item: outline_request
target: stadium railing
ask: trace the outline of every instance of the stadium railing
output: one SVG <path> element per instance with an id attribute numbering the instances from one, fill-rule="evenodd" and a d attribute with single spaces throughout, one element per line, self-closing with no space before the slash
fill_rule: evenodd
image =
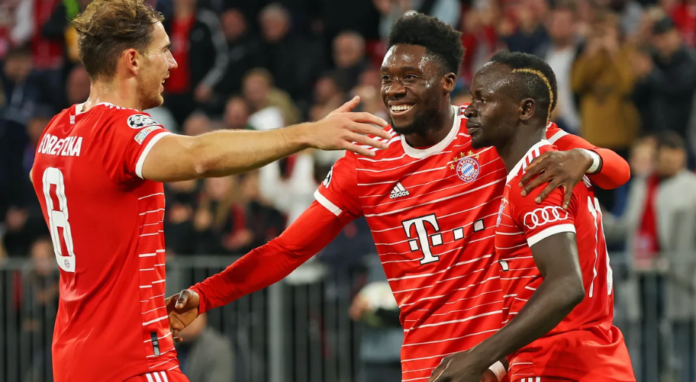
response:
<path id="1" fill-rule="evenodd" d="M 234 353 L 235 382 L 356 382 L 360 371 L 359 349 L 361 326 L 352 322 L 348 316 L 349 305 L 366 274 L 359 268 L 349 272 L 331 273 L 316 262 L 306 264 L 284 280 L 267 289 L 245 297 L 232 304 L 208 313 L 209 326 L 228 338 L 233 345 Z M 616 297 L 615 324 L 624 332 L 639 382 L 696 381 L 696 348 L 696 272 L 685 278 L 683 268 L 694 269 L 694 264 L 649 267 L 640 271 L 628 267 L 623 254 L 613 254 L 612 259 L 614 287 Z M 45 271 L 29 260 L 19 259 L 0 260 L 0 382 L 38 382 L 51 381 L 50 345 L 57 307 L 58 273 L 52 268 Z M 236 258 L 216 256 L 179 256 L 168 260 L 168 295 L 220 271 Z M 673 295 L 681 296 L 675 302 Z"/>

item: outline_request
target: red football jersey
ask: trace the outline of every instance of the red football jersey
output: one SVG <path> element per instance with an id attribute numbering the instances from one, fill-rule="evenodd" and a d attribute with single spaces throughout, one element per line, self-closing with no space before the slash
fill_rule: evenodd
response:
<path id="1" fill-rule="evenodd" d="M 501 327 L 503 302 L 494 251 L 495 225 L 505 183 L 505 166 L 493 147 L 473 151 L 463 115 L 465 107 L 455 109 L 454 125 L 447 137 L 437 144 L 426 149 L 416 149 L 391 130 L 392 138 L 387 149 L 376 151 L 377 157 L 371 158 L 348 153 L 335 164 L 331 172 L 315 194 L 318 202 L 341 218 L 366 217 L 392 290 L 401 310 L 401 319 L 405 334 L 402 350 L 403 380 L 426 380 L 445 355 L 469 349 L 491 335 Z M 554 125 L 548 129 L 548 136 L 559 138 L 566 135 Z"/>
<path id="2" fill-rule="evenodd" d="M 168 324 L 165 303 L 165 262 L 163 227 L 164 201 L 163 184 L 142 179 L 142 167 L 146 156 L 155 143 L 169 132 L 145 113 L 104 103 L 82 113 L 83 105 L 76 105 L 55 116 L 45 130 L 37 149 L 32 175 L 32 181 L 52 236 L 57 262 L 60 268 L 60 300 L 53 341 L 53 365 L 55 380 L 61 382 L 123 381 L 133 376 L 176 368 L 178 364 Z"/>
<path id="3" fill-rule="evenodd" d="M 568 210 L 561 208 L 563 193 L 561 189 L 557 189 L 539 205 L 534 200 L 542 188 L 523 198 L 517 186 L 524 174 L 525 169 L 532 160 L 547 151 L 556 149 L 548 141 L 544 140 L 532 147 L 509 173 L 498 217 L 495 243 L 504 296 L 503 323 L 507 322 L 517 314 L 544 280 L 534 261 L 530 247 L 544 239 L 555 234 L 566 232 L 575 233 L 586 294 L 585 299 L 557 326 L 546 335 L 515 353 L 509 356 L 511 380 L 532 376 L 539 377 L 555 377 L 578 381 L 635 381 L 630 359 L 621 332 L 612 325 L 614 301 L 612 287 L 612 275 L 603 231 L 601 210 L 588 177 L 575 187 Z"/>

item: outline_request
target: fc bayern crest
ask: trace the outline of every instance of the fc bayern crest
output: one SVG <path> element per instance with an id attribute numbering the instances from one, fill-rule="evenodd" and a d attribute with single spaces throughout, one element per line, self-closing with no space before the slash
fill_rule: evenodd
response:
<path id="1" fill-rule="evenodd" d="M 463 181 L 467 183 L 471 182 L 477 178 L 480 172 L 480 167 L 478 161 L 472 157 L 465 157 L 458 160 L 456 167 L 456 171 L 459 178 Z"/>

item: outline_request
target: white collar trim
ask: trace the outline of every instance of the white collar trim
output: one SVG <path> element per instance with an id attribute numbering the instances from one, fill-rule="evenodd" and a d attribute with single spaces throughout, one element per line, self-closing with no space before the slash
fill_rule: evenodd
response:
<path id="1" fill-rule="evenodd" d="M 539 149 L 544 146 L 552 144 L 546 139 L 542 139 L 542 140 L 531 147 L 526 153 L 517 163 L 508 174 L 507 177 L 506 183 L 508 183 L 512 180 L 518 175 L 520 171 L 523 171 L 532 160 L 540 155 Z"/>
<path id="2" fill-rule="evenodd" d="M 451 105 L 452 110 L 454 115 L 452 128 L 448 134 L 443 140 L 432 146 L 425 149 L 419 149 L 412 147 L 407 143 L 405 138 L 402 137 L 401 141 L 403 149 L 406 155 L 416 159 L 422 159 L 434 154 L 441 152 L 444 149 L 456 138 L 460 130 L 462 115 L 459 111 L 459 107 Z"/>
<path id="3" fill-rule="evenodd" d="M 85 103 L 80 103 L 82 104 L 77 104 L 75 108 L 75 115 L 79 115 L 84 113 L 84 107 Z M 108 102 L 102 102 L 93 106 L 95 107 L 101 105 L 107 105 L 114 106 L 114 105 Z"/>

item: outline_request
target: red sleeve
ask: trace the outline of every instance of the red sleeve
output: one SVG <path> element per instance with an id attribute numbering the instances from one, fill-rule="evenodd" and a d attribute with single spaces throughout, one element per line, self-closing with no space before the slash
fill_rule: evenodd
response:
<path id="1" fill-rule="evenodd" d="M 561 206 L 564 194 L 560 188 L 553 191 L 545 200 L 538 204 L 533 200 L 542 192 L 543 186 L 534 190 L 528 197 L 522 197 L 520 193 L 516 192 L 512 192 L 508 194 L 511 216 L 517 225 L 523 229 L 525 238 L 530 247 L 544 239 L 558 233 L 569 232 L 576 233 L 573 212 L 577 205 L 576 198 L 574 193 L 568 209 L 564 210 Z M 584 187 L 583 182 L 577 186 Z"/>
<path id="2" fill-rule="evenodd" d="M 347 152 L 344 157 L 338 160 L 334 165 L 324 181 L 320 185 L 314 194 L 316 201 L 337 216 L 341 218 L 348 217 L 352 219 L 362 216 L 362 208 L 360 207 L 357 190 L 358 185 L 357 180 L 357 168 L 356 163 L 357 159 L 355 154 L 351 152 Z"/>
<path id="3" fill-rule="evenodd" d="M 238 260 L 221 272 L 190 288 L 198 293 L 200 298 L 199 313 L 205 312 L 214 308 L 225 305 L 243 296 L 267 287 L 279 281 L 284 278 L 331 242 L 341 231 L 350 220 L 339 218 L 315 201 L 303 214 L 291 224 L 283 234 L 266 244 L 253 250 Z"/>
<path id="4" fill-rule="evenodd" d="M 142 178 L 142 167 L 146 157 L 156 142 L 164 136 L 171 133 L 146 113 L 138 112 L 134 110 L 117 110 L 115 116 L 107 126 L 103 134 L 104 144 L 108 149 L 104 151 L 104 166 L 110 178 L 117 183 L 125 182 L 135 179 Z"/>
<path id="5" fill-rule="evenodd" d="M 597 153 L 602 159 L 602 166 L 599 173 L 592 175 L 587 174 L 593 184 L 601 188 L 609 190 L 614 189 L 623 185 L 630 179 L 630 168 L 628 162 L 613 151 L 608 149 L 600 148 L 591 144 L 581 137 L 567 133 L 552 123 L 547 130 L 546 135 L 547 139 L 560 150 L 566 151 L 578 148 L 591 150 Z"/>

